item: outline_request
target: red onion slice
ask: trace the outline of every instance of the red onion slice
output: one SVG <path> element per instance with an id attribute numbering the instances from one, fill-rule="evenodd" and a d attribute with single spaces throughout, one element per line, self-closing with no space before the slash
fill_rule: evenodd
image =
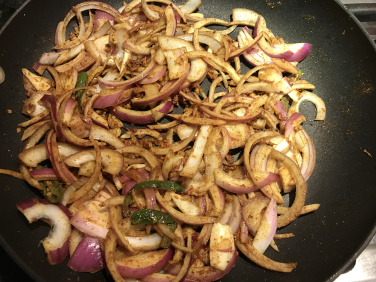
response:
<path id="1" fill-rule="evenodd" d="M 312 48 L 312 44 L 306 43 L 298 43 L 294 44 L 289 44 L 288 46 L 289 50 L 293 53 L 290 57 L 284 59 L 287 61 L 290 62 L 299 62 L 303 60 L 310 52 Z"/>
<path id="2" fill-rule="evenodd" d="M 153 122 L 153 118 L 150 110 L 144 111 L 131 110 L 123 107 L 121 106 L 117 106 L 113 108 L 112 107 L 111 111 L 116 117 L 123 121 L 130 122 L 128 123 L 135 124 L 147 124 Z"/>
<path id="3" fill-rule="evenodd" d="M 124 93 L 129 87 L 125 87 L 123 88 L 115 91 L 109 94 L 105 95 L 101 95 L 97 98 L 95 100 L 92 106 L 94 108 L 105 108 L 117 105 L 117 104 L 122 103 L 126 101 L 131 98 L 132 91 L 127 91 L 128 92 Z"/>
<path id="4" fill-rule="evenodd" d="M 33 177 L 34 178 L 39 181 L 44 180 L 57 180 L 58 178 L 58 177 L 55 172 L 52 168 L 43 168 L 41 169 L 34 169 L 30 171 L 30 173 Z"/>
<path id="5" fill-rule="evenodd" d="M 150 72 L 148 76 L 139 81 L 140 84 L 151 84 L 159 80 L 165 73 L 167 69 L 168 68 L 164 65 L 158 65 Z"/>
<path id="6" fill-rule="evenodd" d="M 68 184 L 75 182 L 77 179 L 75 175 L 70 171 L 62 160 L 62 159 L 59 152 L 58 146 L 56 140 L 56 134 L 55 132 L 51 130 L 47 135 L 46 140 L 46 146 L 48 154 L 49 157 L 54 170 L 55 170 L 56 174 L 61 181 Z"/>
<path id="7" fill-rule="evenodd" d="M 302 159 L 303 157 L 301 168 L 301 172 L 304 180 L 307 181 L 311 175 L 314 169 L 316 161 L 316 150 L 313 141 L 309 136 L 307 132 L 303 129 L 298 131 L 295 137 L 297 145 L 298 145 L 302 153 Z"/>
<path id="8" fill-rule="evenodd" d="M 159 105 L 151 109 L 152 110 L 140 111 L 127 109 L 121 106 L 117 106 L 111 109 L 111 111 L 115 116 L 121 120 L 126 121 L 132 124 L 147 124 L 152 122 L 157 121 L 164 117 L 171 109 L 173 106 L 173 101 L 168 97 L 162 101 Z"/>
<path id="9" fill-rule="evenodd" d="M 269 203 L 261 220 L 261 222 L 253 241 L 253 245 L 260 253 L 264 253 L 267 248 L 272 240 L 276 231 L 277 227 L 277 206 L 275 200 L 271 199 Z"/>
<path id="10" fill-rule="evenodd" d="M 33 199 L 17 204 L 17 209 L 22 212 L 29 222 L 32 223 L 40 219 L 47 219 L 51 227 L 50 234 L 41 242 L 47 254 L 48 260 L 50 264 L 56 264 L 62 262 L 68 254 L 69 250 L 69 237 L 71 232 L 71 228 L 68 215 L 65 213 L 69 213 L 66 208 L 64 210 L 58 205 L 51 204 L 46 200 L 44 201 L 36 199 Z"/>
<path id="11" fill-rule="evenodd" d="M 227 191 L 238 194 L 246 194 L 257 190 L 261 188 L 256 185 L 248 178 L 241 179 L 235 178 L 231 176 L 225 172 L 220 168 L 216 168 L 214 172 L 215 183 L 222 188 Z"/>
<path id="12" fill-rule="evenodd" d="M 149 252 L 128 257 L 123 258 L 116 261 L 118 270 L 120 274 L 123 278 L 142 278 L 153 273 L 157 272 L 163 268 L 173 256 L 174 252 L 173 248 L 168 248 L 170 249 Z"/>
<path id="13" fill-rule="evenodd" d="M 70 268 L 76 271 L 81 272 L 88 272 L 93 273 L 103 269 L 105 265 L 103 252 L 101 248 L 100 241 L 98 238 L 90 236 L 86 236 L 82 238 L 82 239 L 71 256 L 67 264 Z"/>
<path id="14" fill-rule="evenodd" d="M 51 114 L 57 136 L 59 139 L 63 139 L 63 135 L 61 129 L 61 127 L 58 120 L 58 111 L 57 107 L 56 100 L 55 96 L 51 95 L 45 95 L 39 100 L 42 101 L 47 101 L 50 106 Z"/>
<path id="15" fill-rule="evenodd" d="M 144 78 L 153 70 L 156 65 L 156 64 L 153 59 L 146 68 L 140 73 L 134 77 L 128 80 L 124 81 L 119 81 L 121 82 L 109 80 L 103 79 L 105 78 L 98 77 L 98 83 L 101 85 L 112 87 L 124 87 L 135 83 Z"/>
<path id="16" fill-rule="evenodd" d="M 65 105 L 63 119 L 63 123 L 65 124 L 69 124 L 72 118 L 75 109 L 78 104 L 76 100 L 72 98 L 69 98 L 66 103 Z"/>
<path id="17" fill-rule="evenodd" d="M 241 205 L 239 200 L 237 196 L 234 196 L 233 199 L 232 203 L 233 209 L 232 215 L 228 223 L 234 235 L 238 230 L 242 219 L 241 209 Z"/>
<path id="18" fill-rule="evenodd" d="M 214 112 L 211 110 L 205 107 L 200 107 L 200 108 L 203 112 L 216 119 L 218 119 L 230 122 L 246 122 L 251 121 L 257 118 L 261 113 L 261 112 L 256 110 L 256 111 L 246 115 L 242 117 L 234 116 L 223 115 L 219 113 Z"/>
<path id="19" fill-rule="evenodd" d="M 222 212 L 222 213 L 218 219 L 219 219 L 219 223 L 224 224 L 228 224 L 230 219 L 232 216 L 233 211 L 233 207 L 232 202 L 230 202 L 226 204 Z"/>
<path id="20" fill-rule="evenodd" d="M 109 212 L 107 207 L 101 206 L 102 202 L 112 197 L 110 193 L 105 190 L 101 190 L 93 199 L 87 202 L 79 209 L 77 211 L 69 222 L 79 230 L 84 233 L 91 236 L 100 238 L 105 239 L 109 229 Z"/>
<path id="21" fill-rule="evenodd" d="M 100 10 L 96 10 L 95 13 L 93 31 L 96 32 L 97 32 L 102 23 L 103 25 L 103 22 L 108 21 L 113 25 L 113 24 L 115 20 L 114 16 L 106 12 Z"/>
<path id="22" fill-rule="evenodd" d="M 171 86 L 164 89 L 162 88 L 160 92 L 156 95 L 152 96 L 147 96 L 143 98 L 136 98 L 132 99 L 133 104 L 136 106 L 145 106 L 150 104 L 151 103 L 159 101 L 164 99 L 177 92 L 182 84 L 185 82 L 189 73 L 190 68 L 189 65 L 186 69 L 185 73 L 178 79 L 173 82 Z"/>
<path id="23" fill-rule="evenodd" d="M 292 114 L 286 122 L 285 127 L 285 138 L 288 139 L 293 132 L 294 131 L 294 127 L 296 124 L 300 124 L 301 122 L 305 121 L 305 117 L 301 114 L 297 112 L 296 112 Z"/>

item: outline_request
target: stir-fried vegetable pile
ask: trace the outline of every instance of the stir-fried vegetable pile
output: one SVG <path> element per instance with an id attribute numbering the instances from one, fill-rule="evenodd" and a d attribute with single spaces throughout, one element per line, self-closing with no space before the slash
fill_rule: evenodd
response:
<path id="1" fill-rule="evenodd" d="M 68 266 L 76 271 L 95 272 L 106 267 L 117 282 L 129 278 L 168 281 L 211 281 L 220 279 L 234 267 L 240 251 L 256 264 L 274 271 L 291 272 L 297 264 L 277 262 L 263 255 L 268 246 L 278 250 L 276 240 L 295 236 L 278 232 L 278 228 L 288 225 L 301 215 L 316 210 L 319 204 L 306 205 L 307 182 L 315 166 L 315 146 L 302 125 L 306 118 L 298 111 L 302 101 L 311 101 L 317 108 L 317 120 L 325 119 L 325 106 L 322 100 L 311 92 L 315 86 L 302 79 L 303 72 L 296 65 L 310 53 L 311 45 L 306 43 L 288 44 L 268 30 L 264 17 L 253 11 L 241 8 L 233 9 L 231 22 L 204 16 L 196 12 L 200 4 L 198 0 L 190 0 L 180 7 L 168 0 L 135 0 L 117 9 L 102 2 L 84 2 L 74 6 L 57 26 L 53 50 L 42 55 L 31 71 L 23 68 L 24 84 L 28 96 L 22 112 L 31 118 L 22 123 L 24 148 L 19 155 L 20 173 L 1 171 L 24 179 L 33 187 L 39 190 L 45 199 L 32 199 L 17 206 L 30 222 L 46 217 L 53 227 L 43 242 L 50 264 L 60 263 L 69 255 Z M 286 202 L 288 193 L 295 194 Z M 218 30 L 212 26 L 225 26 Z"/>

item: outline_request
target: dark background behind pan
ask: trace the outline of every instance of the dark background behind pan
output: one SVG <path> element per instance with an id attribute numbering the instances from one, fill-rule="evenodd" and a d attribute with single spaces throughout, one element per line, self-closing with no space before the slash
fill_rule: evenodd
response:
<path id="1" fill-rule="evenodd" d="M 203 0 L 202 8 L 198 9 L 206 15 L 229 20 L 232 8 L 241 7 L 252 9 L 264 16 L 270 29 L 289 43 L 298 42 L 308 42 L 313 44 L 313 51 L 299 66 L 305 73 L 304 78 L 316 85 L 315 93 L 323 98 L 327 107 L 327 119 L 323 122 L 306 121 L 304 126 L 315 141 L 317 152 L 317 162 L 315 171 L 308 184 L 309 190 L 306 204 L 321 203 L 320 209 L 314 213 L 300 218 L 278 232 L 293 232 L 296 236 L 290 239 L 278 241 L 280 253 L 268 249 L 266 254 L 279 262 L 298 261 L 298 268 L 288 275 L 265 270 L 240 257 L 236 268 L 221 281 L 323 281 L 332 280 L 342 272 L 367 244 L 375 230 L 376 216 L 375 151 L 376 115 L 376 53 L 374 47 L 350 14 L 338 2 L 323 0 L 282 0 L 271 8 L 270 1 L 220 0 L 213 1 Z M 20 113 L 25 95 L 22 84 L 21 67 L 31 68 L 42 52 L 50 50 L 53 45 L 54 32 L 57 24 L 77 1 L 32 0 L 24 6 L 0 34 L 0 64 L 6 72 L 6 80 L 0 87 L 0 167 L 17 170 L 18 165 L 17 156 L 21 149 L 20 134 L 16 132 L 16 125 L 26 119 Z M 49 267 L 42 247 L 37 245 L 48 233 L 49 227 L 39 222 L 29 225 L 22 215 L 15 208 L 16 203 L 39 195 L 20 180 L 0 175 L 0 241 L 3 247 L 28 274 L 32 279 L 42 281 L 93 281 L 106 279 L 111 280 L 104 272 L 93 274 L 79 274 L 67 268 L 65 263 Z M 312 105 L 303 105 L 309 121 L 314 118 Z M 117 7 L 121 1 L 108 1 Z M 10 115 L 8 109 L 13 111 Z"/>

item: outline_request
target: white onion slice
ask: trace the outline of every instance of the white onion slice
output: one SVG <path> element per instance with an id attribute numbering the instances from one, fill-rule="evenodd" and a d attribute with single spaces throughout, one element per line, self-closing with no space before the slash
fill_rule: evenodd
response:
<path id="1" fill-rule="evenodd" d="M 225 225 L 220 223 L 214 223 L 212 229 L 210 239 L 210 265 L 214 268 L 222 271 L 226 269 L 230 262 L 233 255 L 236 250 L 235 248 L 234 237 L 231 229 L 229 225 Z"/>
<path id="2" fill-rule="evenodd" d="M 32 223 L 40 219 L 47 219 L 51 227 L 50 233 L 46 238 L 41 241 L 47 255 L 47 257 L 50 264 L 56 264 L 62 262 L 69 252 L 69 237 L 71 233 L 71 227 L 67 213 L 70 214 L 65 207 L 52 204 L 45 200 L 32 199 L 18 204 L 17 205 L 18 210 L 23 213 L 29 222 Z M 62 210 L 63 207 L 66 211 Z"/>

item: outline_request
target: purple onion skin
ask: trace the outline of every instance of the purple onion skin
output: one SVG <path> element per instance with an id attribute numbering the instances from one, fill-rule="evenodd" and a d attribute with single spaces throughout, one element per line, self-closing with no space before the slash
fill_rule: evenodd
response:
<path id="1" fill-rule="evenodd" d="M 85 236 L 80 242 L 70 258 L 67 265 L 72 269 L 79 272 L 88 272 L 92 273 L 103 269 L 105 265 L 104 255 L 100 245 L 100 241 L 98 238 L 90 236 Z"/>

